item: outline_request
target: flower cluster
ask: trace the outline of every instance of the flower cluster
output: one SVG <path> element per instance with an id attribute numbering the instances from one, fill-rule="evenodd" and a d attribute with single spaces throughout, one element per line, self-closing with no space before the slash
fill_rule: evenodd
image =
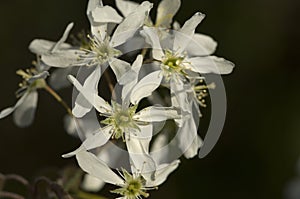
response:
<path id="1" fill-rule="evenodd" d="M 70 157 L 75 156 L 80 167 L 87 173 L 83 185 L 86 189 L 94 191 L 101 189 L 103 183 L 109 183 L 120 187 L 112 191 L 124 199 L 131 199 L 148 197 L 148 190 L 155 189 L 166 180 L 169 174 L 177 168 L 180 162 L 174 151 L 180 151 L 187 159 L 196 156 L 203 142 L 198 133 L 199 118 L 202 116 L 200 108 L 206 106 L 205 98 L 209 95 L 209 90 L 216 88 L 214 83 L 206 84 L 204 75 L 210 73 L 219 75 L 231 73 L 234 67 L 234 63 L 212 55 L 218 45 L 212 38 L 204 34 L 196 33 L 196 29 L 206 15 L 199 12 L 190 17 L 182 26 L 173 18 L 181 6 L 181 0 L 163 0 L 159 3 L 156 14 L 156 21 L 152 20 L 149 14 L 154 5 L 146 0 L 140 4 L 126 0 L 115 0 L 116 9 L 105 4 L 100 0 L 89 0 L 86 13 L 90 24 L 89 34 L 80 34 L 72 44 L 66 42 L 74 24 L 70 23 L 60 39 L 56 42 L 40 39 L 36 39 L 31 42 L 29 47 L 30 51 L 37 55 L 37 60 L 34 64 L 34 68 L 16 71 L 23 79 L 17 94 L 19 99 L 14 107 L 7 108 L 0 112 L 0 119 L 14 112 L 14 119 L 17 125 L 26 126 L 32 123 L 37 102 L 37 89 L 44 89 L 52 95 L 67 109 L 69 117 L 66 121 L 66 128 L 69 133 L 79 132 L 83 141 L 80 147 L 62 157 Z M 52 88 L 58 89 L 69 85 L 74 85 L 73 108 L 69 107 Z M 103 96 L 103 91 L 99 89 L 100 79 L 105 76 L 108 80 L 108 87 L 112 96 L 107 101 Z M 48 75 L 51 87 L 45 82 Z M 113 75 L 108 74 L 109 69 Z M 112 167 L 119 169 L 113 171 Z"/>

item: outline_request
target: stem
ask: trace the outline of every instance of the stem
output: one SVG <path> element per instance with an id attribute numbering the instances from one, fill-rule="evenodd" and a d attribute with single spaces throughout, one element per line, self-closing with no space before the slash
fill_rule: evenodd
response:
<path id="1" fill-rule="evenodd" d="M 144 58 L 147 53 L 148 49 L 149 48 L 143 48 L 141 52 L 141 54 Z"/>
<path id="2" fill-rule="evenodd" d="M 105 71 L 104 74 L 104 76 L 108 84 L 111 94 L 112 101 L 113 100 L 117 99 L 116 98 L 114 90 L 114 86 L 113 85 L 110 77 L 107 71 Z"/>
<path id="3" fill-rule="evenodd" d="M 5 180 L 14 180 L 19 182 L 26 186 L 30 185 L 29 184 L 29 183 L 26 179 L 21 176 L 14 174 L 7 174 L 9 175 L 5 175 Z"/>
<path id="4" fill-rule="evenodd" d="M 153 61 L 158 61 L 154 59 L 148 59 L 144 61 L 143 64 L 149 64 L 155 62 Z"/>
<path id="5" fill-rule="evenodd" d="M 46 84 L 43 88 L 57 100 L 66 110 L 69 116 L 70 115 L 72 117 L 77 125 L 76 125 L 80 132 L 82 133 L 84 132 L 80 125 L 80 124 L 78 120 L 73 114 L 71 109 L 67 104 L 51 87 Z"/>
<path id="6" fill-rule="evenodd" d="M 59 199 L 73 199 L 59 184 L 50 180 L 46 177 L 40 177 L 35 180 L 32 190 L 32 194 L 33 198 L 38 198 L 38 184 L 42 182 L 46 183 L 46 184 L 56 195 Z"/>
<path id="7" fill-rule="evenodd" d="M 72 110 L 71 109 L 63 99 L 49 86 L 46 84 L 44 87 L 45 90 L 50 94 L 65 108 L 67 112 L 70 116 L 74 117 L 72 113 Z"/>
<path id="8" fill-rule="evenodd" d="M 0 198 L 4 197 L 8 198 L 17 199 L 26 199 L 24 197 L 14 193 L 4 191 L 0 191 Z"/>

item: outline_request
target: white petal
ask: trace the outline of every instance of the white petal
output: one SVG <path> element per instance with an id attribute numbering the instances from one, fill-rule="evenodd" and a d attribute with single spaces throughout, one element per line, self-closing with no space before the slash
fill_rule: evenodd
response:
<path id="1" fill-rule="evenodd" d="M 186 89 L 186 88 L 183 82 L 174 78 L 172 78 L 170 82 L 171 90 L 171 98 L 172 106 L 179 108 L 183 111 L 189 112 L 190 110 L 189 102 L 188 97 L 188 91 L 190 90 Z"/>
<path id="2" fill-rule="evenodd" d="M 196 14 L 192 16 L 189 20 L 187 20 L 183 26 L 179 31 L 180 32 L 176 32 L 175 37 L 173 50 L 177 51 L 179 53 L 183 52 L 184 50 L 190 42 L 193 37 L 196 28 L 200 22 L 204 19 L 205 15 L 201 13 L 196 13 Z"/>
<path id="3" fill-rule="evenodd" d="M 154 90 L 155 90 L 159 87 L 163 77 L 161 74 L 161 71 L 156 71 L 149 74 L 143 78 L 136 84 L 131 93 L 131 95 L 130 100 L 132 104 L 138 104 L 139 102 L 142 98 L 150 96 Z"/>
<path id="4" fill-rule="evenodd" d="M 103 5 L 102 0 L 89 0 L 88 3 L 86 14 L 89 15 L 91 11 L 92 11 L 96 8 L 99 7 L 103 7 Z"/>
<path id="5" fill-rule="evenodd" d="M 89 93 L 97 95 L 98 91 L 98 86 L 101 75 L 101 68 L 100 66 L 96 66 L 96 67 L 92 72 L 86 79 L 83 85 L 83 87 L 84 91 Z M 79 92 L 78 96 L 77 96 L 75 101 L 75 105 L 73 109 L 73 114 L 77 117 L 82 117 L 87 113 L 90 111 L 93 106 L 94 105 L 87 100 L 89 99 L 86 99 L 83 93 Z"/>
<path id="6" fill-rule="evenodd" d="M 62 157 L 67 158 L 71 157 L 83 150 L 90 150 L 95 148 L 100 147 L 107 143 L 111 136 L 110 130 L 111 132 L 111 127 L 106 127 L 104 128 L 99 128 L 92 133 L 87 135 L 87 137 L 83 142 L 80 147 L 79 147 L 73 151 L 66 154 L 63 154 Z"/>
<path id="7" fill-rule="evenodd" d="M 88 174 L 86 174 L 83 179 L 82 185 L 81 185 L 84 190 L 92 192 L 97 192 L 99 191 L 104 187 L 105 183 L 104 181 L 100 180 L 100 179 Z"/>
<path id="8" fill-rule="evenodd" d="M 151 156 L 155 161 L 158 165 L 162 163 L 166 163 L 170 156 L 170 148 L 167 144 L 169 143 L 167 134 L 162 132 L 158 134 L 153 143 L 151 146 Z"/>
<path id="9" fill-rule="evenodd" d="M 38 55 L 42 55 L 52 53 L 59 49 L 61 50 L 65 50 L 70 48 L 72 47 L 70 44 L 64 43 L 67 39 L 69 34 L 74 24 L 72 23 L 70 23 L 67 27 L 61 39 L 57 42 L 48 41 L 43 39 L 36 39 L 31 42 L 29 46 L 29 50 L 34 53 Z"/>
<path id="10" fill-rule="evenodd" d="M 139 5 L 138 3 L 130 1 L 124 0 L 116 0 L 115 2 L 118 9 L 120 10 L 124 17 L 126 17 L 130 14 L 136 10 Z"/>
<path id="11" fill-rule="evenodd" d="M 105 162 L 104 162 L 98 158 L 93 154 L 84 150 L 83 150 L 78 153 L 77 153 L 76 157 L 79 165 L 84 171 L 93 176 L 107 183 L 113 184 L 122 185 L 124 184 L 123 180 L 117 175 L 107 166 Z"/>
<path id="12" fill-rule="evenodd" d="M 124 43 L 135 34 L 138 29 L 144 25 L 145 20 L 148 16 L 149 12 L 153 5 L 154 4 L 147 2 L 149 1 L 144 1 L 136 10 L 125 18 L 122 23 L 119 24 L 114 33 L 111 39 L 111 44 L 113 47 L 118 46 Z"/>
<path id="13" fill-rule="evenodd" d="M 81 54 L 85 53 L 85 52 L 78 50 L 73 50 L 70 49 L 66 50 L 61 50 L 54 52 L 56 53 L 49 54 L 45 54 L 41 56 L 42 61 L 46 63 L 48 65 L 53 67 L 57 67 L 62 68 L 74 66 L 81 66 L 86 65 L 86 62 L 84 60 L 80 59 L 79 58 L 79 54 Z"/>
<path id="14" fill-rule="evenodd" d="M 91 31 L 92 35 L 96 37 L 100 41 L 104 41 L 107 35 L 108 35 L 107 31 L 108 33 L 108 24 L 98 23 L 94 22 L 92 23 L 91 24 Z"/>
<path id="15" fill-rule="evenodd" d="M 125 134 L 126 144 L 130 159 L 132 166 L 132 172 L 137 172 L 143 170 L 144 172 L 148 172 L 152 173 L 155 171 L 155 167 L 156 167 L 155 163 L 151 156 L 149 154 L 149 146 L 152 136 L 152 127 L 151 125 L 147 125 L 145 126 L 140 126 L 142 134 L 142 135 L 133 136 L 132 134 L 127 133 Z"/>
<path id="16" fill-rule="evenodd" d="M 69 135 L 76 137 L 78 137 L 77 132 L 77 126 L 75 121 L 73 117 L 72 117 L 68 114 L 66 115 L 65 115 L 63 120 L 64 122 L 64 128 Z"/>
<path id="17" fill-rule="evenodd" d="M 87 100 L 86 99 L 80 92 L 79 95 L 78 95 L 74 104 L 74 107 L 72 109 L 72 113 L 75 117 L 80 118 L 84 117 L 92 108 L 94 106 Z"/>
<path id="18" fill-rule="evenodd" d="M 18 106 L 15 110 L 13 116 L 14 121 L 18 127 L 25 127 L 30 125 L 33 122 L 37 105 L 38 97 L 38 92 L 36 91 L 30 91 L 23 102 L 23 103 Z"/>
<path id="19" fill-rule="evenodd" d="M 40 55 L 49 53 L 51 49 L 55 44 L 55 42 L 50 41 L 42 39 L 35 39 L 30 43 L 29 48 L 29 49 L 32 53 Z"/>
<path id="20" fill-rule="evenodd" d="M 174 16 L 177 12 L 179 9 L 181 4 L 181 0 L 162 0 L 159 5 L 157 10 L 156 25 L 157 26 L 161 26 L 163 27 L 170 28 L 170 25 Z"/>
<path id="21" fill-rule="evenodd" d="M 110 66 L 114 73 L 118 82 L 119 82 L 120 78 L 127 72 L 131 69 L 131 68 L 130 64 L 122 60 L 114 58 L 114 59 L 111 60 L 109 64 L 110 64 Z"/>
<path id="22" fill-rule="evenodd" d="M 190 158 L 192 158 L 198 154 L 199 147 L 200 148 L 203 144 L 203 142 L 199 135 L 196 136 L 196 137 L 189 148 L 184 152 L 184 156 L 189 159 Z"/>
<path id="23" fill-rule="evenodd" d="M 145 38 L 147 43 L 151 45 L 152 49 L 152 55 L 154 59 L 159 60 L 163 60 L 161 59 L 165 56 L 164 55 L 160 42 L 158 34 L 156 29 L 151 27 L 147 27 L 145 26 L 141 32 L 141 33 Z"/>
<path id="24" fill-rule="evenodd" d="M 57 90 L 68 87 L 72 84 L 68 81 L 67 76 L 70 75 L 76 75 L 78 70 L 78 67 L 69 67 L 67 68 L 58 68 L 54 70 L 51 74 L 49 79 L 49 83 L 53 89 Z"/>
<path id="25" fill-rule="evenodd" d="M 206 35 L 195 33 L 191 41 L 186 48 L 187 53 L 190 57 L 195 56 L 205 56 L 213 54 L 215 51 L 217 46 L 217 42 L 215 41 L 210 37 Z"/>
<path id="26" fill-rule="evenodd" d="M 96 112 L 94 108 L 89 112 L 82 118 L 77 118 L 66 115 L 64 118 L 64 124 L 65 130 L 71 135 L 80 138 L 81 140 L 85 140 L 88 136 L 93 134 L 97 130 L 101 128 L 97 118 Z"/>
<path id="27" fill-rule="evenodd" d="M 8 116 L 9 115 L 18 107 L 25 101 L 29 93 L 30 92 L 26 92 L 17 102 L 15 105 L 16 106 L 6 108 L 1 111 L 0 114 L 0 119 L 1 119 Z"/>
<path id="28" fill-rule="evenodd" d="M 105 6 L 101 7 L 97 7 L 93 10 L 91 12 L 93 19 L 94 22 L 101 23 L 120 23 L 123 19 L 117 12 L 115 9 L 109 6 Z"/>
<path id="29" fill-rule="evenodd" d="M 45 79 L 49 76 L 49 72 L 47 71 L 43 71 L 33 76 L 27 80 L 28 82 L 28 83 L 32 84 L 34 82 L 39 79 Z"/>
<path id="30" fill-rule="evenodd" d="M 89 0 L 87 9 L 86 13 L 88 18 L 91 25 L 91 33 L 101 41 L 103 41 L 105 38 L 107 34 L 107 23 L 101 23 L 95 22 L 93 17 L 92 15 L 92 11 L 99 7 L 102 8 L 103 6 L 102 0 Z"/>
<path id="31" fill-rule="evenodd" d="M 190 19 L 186 21 L 180 30 L 181 33 L 191 36 L 194 34 L 195 30 L 199 24 L 200 24 L 203 19 L 204 19 L 205 15 L 199 12 L 198 12 L 194 14 Z"/>
<path id="32" fill-rule="evenodd" d="M 133 70 L 138 73 L 139 73 L 139 71 L 143 63 L 143 56 L 140 54 L 139 54 L 136 59 L 132 65 L 132 70 Z"/>
<path id="33" fill-rule="evenodd" d="M 194 149 L 190 147 L 194 144 L 193 143 L 197 137 L 197 127 L 198 125 L 193 118 L 194 117 L 191 117 L 184 120 L 182 127 L 179 128 L 176 135 L 175 139 L 179 148 L 183 153 L 190 149 Z"/>
<path id="34" fill-rule="evenodd" d="M 173 29 L 177 31 L 179 31 L 179 30 L 181 27 L 180 23 L 178 21 L 174 21 L 173 24 Z"/>
<path id="35" fill-rule="evenodd" d="M 4 118 L 11 114 L 15 109 L 15 107 L 10 107 L 3 109 L 0 113 L 0 119 Z"/>
<path id="36" fill-rule="evenodd" d="M 167 134 L 162 133 L 158 134 L 158 135 L 154 141 L 151 147 L 151 152 L 154 152 L 161 149 L 163 147 L 168 143 L 168 137 L 165 135 Z"/>
<path id="37" fill-rule="evenodd" d="M 76 88 L 84 97 L 89 103 L 93 105 L 98 112 L 103 113 L 111 112 L 111 106 L 102 98 L 95 93 L 92 93 L 86 90 L 73 76 L 69 75 L 68 78 L 71 82 Z"/>
<path id="38" fill-rule="evenodd" d="M 59 49 L 61 45 L 62 44 L 66 41 L 68 37 L 70 32 L 74 25 L 74 23 L 70 23 L 66 28 L 66 29 L 63 34 L 63 35 L 59 41 L 55 44 L 51 50 L 51 54 L 52 53 Z"/>
<path id="39" fill-rule="evenodd" d="M 138 55 L 136 59 L 132 65 L 131 70 L 132 71 L 128 71 L 125 75 L 124 74 L 122 79 L 121 79 L 123 83 L 122 93 L 122 97 L 123 99 L 127 97 L 130 93 L 130 92 L 136 84 L 138 80 L 138 78 L 139 72 L 142 65 L 143 60 L 143 56 L 142 55 Z M 127 80 L 125 83 L 124 79 Z"/>
<path id="40" fill-rule="evenodd" d="M 109 140 L 111 136 L 110 130 L 111 132 L 111 127 L 103 127 L 105 128 L 98 129 L 93 135 L 89 135 L 86 139 L 82 144 L 85 148 L 85 149 L 90 150 L 95 148 L 100 147 L 107 143 L 108 139 Z"/>
<path id="41" fill-rule="evenodd" d="M 29 49 L 32 53 L 40 55 L 49 53 L 50 51 L 56 43 L 55 42 L 42 39 L 36 39 L 32 41 L 29 46 Z M 61 43 L 60 45 L 60 49 L 62 50 L 71 48 L 72 46 L 69 44 L 65 43 Z"/>
<path id="42" fill-rule="evenodd" d="M 128 172 L 130 169 L 129 156 L 126 150 L 121 149 L 121 148 L 114 143 L 112 142 L 107 142 L 104 146 L 95 150 L 96 152 L 97 157 L 99 158 L 106 163 L 107 163 L 108 166 L 112 168 L 123 168 L 127 170 Z"/>
<path id="43" fill-rule="evenodd" d="M 200 57 L 188 58 L 187 61 L 191 63 L 190 65 L 192 70 L 199 73 L 208 73 L 223 74 L 227 74 L 231 73 L 234 67 L 234 64 L 231 62 L 222 58 L 217 57 L 213 56 L 209 56 L 205 57 Z"/>
<path id="44" fill-rule="evenodd" d="M 118 83 L 121 85 L 127 86 L 132 84 L 133 83 L 134 86 L 135 84 L 133 82 L 137 79 L 138 75 L 135 71 L 131 70 L 128 71 L 124 74 L 123 75 L 119 80 Z M 125 96 L 127 93 L 128 92 L 125 92 L 126 94 L 122 94 L 122 96 Z M 130 86 L 131 89 L 133 86 Z"/>
<path id="45" fill-rule="evenodd" d="M 149 187 L 158 186 L 162 184 L 162 183 L 166 181 L 167 177 L 178 167 L 180 162 L 179 160 L 176 160 L 169 164 L 163 164 L 158 167 L 156 172 L 155 175 L 155 179 L 154 181 L 148 180 L 146 182 L 146 186 Z"/>
<path id="46" fill-rule="evenodd" d="M 180 117 L 177 110 L 171 107 L 161 107 L 152 106 L 145 108 L 140 111 L 133 116 L 133 118 L 139 121 L 148 122 L 155 122 L 164 121 L 170 119 L 176 119 L 180 118 Z"/>
<path id="47" fill-rule="evenodd" d="M 130 57 L 136 55 L 136 50 L 140 50 L 144 48 L 146 45 L 144 37 L 143 37 L 137 32 L 134 36 L 128 39 L 125 43 L 120 46 L 118 46 L 118 49 L 125 54 Z"/>

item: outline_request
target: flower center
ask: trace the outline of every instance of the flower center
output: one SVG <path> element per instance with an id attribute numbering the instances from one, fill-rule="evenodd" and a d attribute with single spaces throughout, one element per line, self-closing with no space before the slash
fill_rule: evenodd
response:
<path id="1" fill-rule="evenodd" d="M 116 112 L 114 116 L 115 120 L 117 126 L 122 127 L 126 127 L 131 121 L 132 123 L 132 119 L 129 108 L 128 110 L 122 110 L 118 112 Z"/>
<path id="2" fill-rule="evenodd" d="M 121 51 L 114 48 L 109 44 L 109 37 L 107 37 L 103 40 L 105 41 L 101 41 L 96 37 L 90 37 L 88 34 L 88 38 L 90 39 L 89 49 L 94 55 L 95 56 L 94 61 L 96 61 L 101 64 L 106 62 L 111 58 L 119 56 L 122 54 Z"/>
<path id="3" fill-rule="evenodd" d="M 139 195 L 139 193 L 142 187 L 142 184 L 140 180 L 138 179 L 131 179 L 133 180 L 129 181 L 127 187 L 126 187 L 128 194 L 134 196 Z"/>
<path id="4" fill-rule="evenodd" d="M 132 106 L 124 109 L 121 105 L 116 103 L 117 102 L 112 102 L 113 112 L 113 113 L 110 117 L 100 122 L 104 124 L 111 125 L 112 127 L 112 134 L 113 132 L 112 138 L 118 139 L 122 137 L 124 141 L 124 133 L 128 131 L 130 130 L 128 129 L 139 129 L 139 128 L 136 123 L 133 119 L 137 106 Z"/>
<path id="5" fill-rule="evenodd" d="M 167 79 L 171 77 L 172 74 L 182 75 L 185 76 L 186 74 L 184 70 L 185 70 L 185 67 L 183 62 L 185 58 L 186 57 L 180 56 L 179 56 L 175 54 L 169 50 L 166 50 L 165 52 L 165 56 L 163 60 L 162 61 L 162 69 L 164 72 L 164 74 Z"/>
<path id="6" fill-rule="evenodd" d="M 33 89 L 44 88 L 46 84 L 45 79 L 43 79 L 43 76 L 39 77 L 36 76 L 39 74 L 37 70 L 34 68 L 29 68 L 31 69 L 21 70 L 21 69 L 16 71 L 16 74 L 22 77 L 23 79 L 21 83 L 19 83 L 19 88 L 16 93 L 17 98 L 21 97 L 25 92 L 25 91 L 29 89 Z"/>
<path id="7" fill-rule="evenodd" d="M 141 199 L 141 195 L 142 196 L 146 198 L 150 195 L 144 191 L 147 189 L 143 186 L 146 184 L 146 180 L 140 175 L 136 176 L 132 175 L 125 170 L 123 168 L 123 171 L 122 169 L 124 181 L 125 181 L 124 186 L 118 189 L 111 191 L 112 193 L 116 193 L 121 195 L 125 197 L 127 199 Z"/>

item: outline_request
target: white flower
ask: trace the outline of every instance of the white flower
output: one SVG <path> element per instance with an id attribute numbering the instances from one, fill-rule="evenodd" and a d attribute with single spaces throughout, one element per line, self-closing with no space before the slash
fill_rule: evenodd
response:
<path id="1" fill-rule="evenodd" d="M 206 46 L 199 46 L 197 50 L 197 56 L 189 55 L 189 43 L 193 42 L 193 38 L 195 29 L 204 17 L 204 14 L 196 13 L 191 19 L 187 21 L 184 25 L 179 31 L 174 33 L 175 35 L 172 42 L 173 35 L 170 35 L 170 39 L 168 43 L 161 42 L 158 36 L 156 29 L 148 27 L 144 27 L 142 33 L 146 38 L 147 42 L 151 44 L 153 51 L 152 49 L 153 58 L 161 63 L 160 65 L 165 77 L 168 81 L 174 74 L 176 79 L 191 78 L 189 72 L 191 72 L 203 74 L 207 73 L 226 74 L 231 73 L 234 66 L 232 63 L 222 58 L 218 58 L 214 56 L 210 56 L 211 52 L 207 49 L 213 49 L 214 42 L 211 42 L 211 44 L 206 44 Z"/>
<path id="2" fill-rule="evenodd" d="M 152 4 L 147 1 L 145 1 L 133 12 L 128 16 L 124 19 L 120 16 L 117 13 L 113 8 L 109 6 L 95 5 L 97 7 L 93 8 L 91 6 L 95 4 L 89 4 L 88 9 L 88 14 L 91 24 L 91 36 L 89 36 L 90 42 L 88 49 L 70 49 L 60 50 L 53 53 L 49 54 L 42 55 L 42 60 L 47 64 L 54 67 L 86 66 L 93 66 L 103 64 L 107 62 L 111 63 L 112 58 L 120 56 L 123 53 L 115 48 L 121 45 L 134 35 L 135 33 L 144 23 L 145 18 L 148 16 L 149 11 L 152 7 Z M 116 29 L 111 37 L 107 34 L 107 23 L 120 23 Z"/>
<path id="3" fill-rule="evenodd" d="M 161 41 L 155 28 L 145 27 L 142 33 L 145 37 L 147 42 L 153 47 L 152 55 L 155 60 L 159 62 L 159 66 L 164 75 L 166 82 L 169 83 L 171 90 L 177 86 L 181 82 L 188 85 L 190 81 L 201 78 L 201 74 L 211 73 L 222 74 L 227 74 L 232 72 L 234 64 L 222 58 L 215 57 L 210 55 L 215 48 L 215 43 L 211 38 L 211 40 L 206 37 L 201 36 L 204 45 L 199 44 L 198 48 L 196 50 L 194 45 L 190 45 L 195 37 L 195 29 L 205 16 L 200 13 L 196 13 L 192 18 L 188 20 L 180 30 L 169 35 L 169 39 L 165 39 Z M 185 97 L 184 96 L 177 102 L 183 102 Z M 179 104 L 182 108 L 186 104 Z"/>
<path id="4" fill-rule="evenodd" d="M 34 39 L 29 45 L 29 50 L 33 53 L 39 55 L 41 55 L 53 53 L 56 51 L 64 50 L 69 49 L 73 46 L 69 45 L 71 44 L 65 43 L 67 39 L 70 32 L 74 25 L 74 23 L 70 23 L 66 28 L 62 36 L 59 40 L 60 41 L 55 42 L 42 39 Z"/>
<path id="5" fill-rule="evenodd" d="M 70 44 L 66 43 L 66 41 L 72 28 L 75 25 L 71 22 L 66 28 L 62 36 L 59 40 L 58 42 L 55 42 L 42 39 L 35 39 L 31 42 L 29 46 L 29 50 L 35 54 L 39 55 L 39 56 L 47 54 L 51 54 L 61 50 L 71 49 L 72 47 Z M 50 77 L 49 81 L 52 88 L 56 89 L 60 89 L 69 86 L 70 84 L 66 77 L 70 74 L 74 74 L 78 71 L 77 67 L 70 67 L 68 68 L 60 68 L 53 71 Z"/>
<path id="6" fill-rule="evenodd" d="M 23 82 L 19 84 L 20 88 L 17 90 L 16 95 L 19 99 L 15 105 L 16 106 L 10 107 L 5 109 L 0 112 L 0 119 L 1 119 L 13 113 L 13 118 L 16 125 L 20 127 L 24 127 L 29 126 L 33 122 L 38 100 L 38 94 L 37 89 L 44 88 L 46 84 L 45 79 L 49 74 L 47 71 L 41 70 L 46 68 L 38 60 L 38 63 L 35 63 L 36 68 L 32 68 L 25 70 L 19 70 L 15 72 L 23 78 Z"/>
<path id="7" fill-rule="evenodd" d="M 165 37 L 168 33 L 168 28 L 170 28 L 174 16 L 180 8 L 181 2 L 180 0 L 162 0 L 159 4 L 157 9 L 155 25 L 153 22 L 150 17 L 150 16 L 145 19 L 144 25 L 147 26 L 157 28 L 158 33 L 159 31 L 159 36 L 161 39 Z M 132 52 L 132 51 L 146 48 L 149 46 L 145 43 L 145 39 L 139 33 L 137 34 L 125 43 L 121 48 L 123 52 Z M 115 0 L 116 5 L 119 10 L 121 11 L 122 15 L 126 17 L 136 10 L 138 6 L 138 3 L 132 1 L 124 0 Z"/>
<path id="8" fill-rule="evenodd" d="M 135 166 L 131 166 L 132 174 L 131 174 L 123 168 L 118 175 L 111 170 L 104 161 L 98 158 L 93 154 L 87 151 L 83 150 L 78 152 L 76 156 L 79 166 L 86 172 L 93 176 L 102 180 L 107 183 L 115 185 L 121 187 L 111 192 L 121 195 L 120 199 L 140 199 L 143 197 L 147 197 L 150 195 L 145 191 L 155 189 L 166 180 L 169 174 L 175 170 L 178 166 L 180 161 L 176 160 L 169 164 L 165 164 L 159 165 L 155 171 L 155 178 L 153 177 L 153 173 L 145 172 L 143 171 L 143 167 L 136 168 Z M 147 164 L 147 162 L 144 163 Z"/>
<path id="9" fill-rule="evenodd" d="M 159 35 L 160 34 L 156 28 L 144 27 L 142 33 L 145 37 L 147 42 L 152 46 L 152 55 L 154 59 L 159 62 L 159 66 L 165 78 L 166 86 L 170 88 L 171 92 L 171 98 L 172 106 L 179 107 L 185 116 L 175 122 L 179 125 L 179 129 L 177 139 L 177 144 L 187 158 L 191 158 L 195 156 L 198 150 L 202 145 L 202 140 L 197 134 L 197 129 L 199 122 L 198 118 L 201 114 L 199 109 L 198 104 L 203 105 L 203 89 L 198 86 L 196 82 L 202 79 L 201 74 L 209 73 L 224 74 L 231 73 L 234 66 L 234 64 L 222 58 L 209 55 L 215 51 L 216 43 L 210 37 L 199 34 L 195 34 L 195 30 L 198 25 L 203 19 L 204 15 L 200 13 L 196 13 L 193 17 L 186 22 L 180 30 L 169 33 L 169 36 L 162 39 Z"/>
<path id="10" fill-rule="evenodd" d="M 171 23 L 175 14 L 176 14 L 179 9 L 181 5 L 181 0 L 161 0 L 158 6 L 155 23 L 154 25 L 150 18 L 146 21 L 146 25 L 156 27 L 166 28 L 170 28 L 171 27 Z M 115 0 L 117 8 L 118 8 L 125 17 L 132 13 L 137 8 L 138 4 L 135 2 L 130 1 L 126 0 Z"/>
<path id="11" fill-rule="evenodd" d="M 128 160 L 128 156 L 124 151 L 119 149 L 115 144 L 109 142 L 102 147 L 97 149 L 93 151 L 96 156 L 103 161 L 109 166 L 112 167 L 117 168 L 125 163 L 126 163 L 130 160 Z M 86 174 L 81 185 L 84 190 L 96 192 L 102 189 L 105 184 L 105 182 L 104 181 L 89 174 Z"/>
<path id="12" fill-rule="evenodd" d="M 122 138 L 126 143 L 127 148 L 133 162 L 137 165 L 144 164 L 139 160 L 148 158 L 150 162 L 149 154 L 147 153 L 152 136 L 152 122 L 157 122 L 164 121 L 168 119 L 176 119 L 180 117 L 178 114 L 177 110 L 170 107 L 165 107 L 149 106 L 136 113 L 137 106 L 141 99 L 150 95 L 158 86 L 156 82 L 159 82 L 161 78 L 160 71 L 155 72 L 148 75 L 143 78 L 137 83 L 138 72 L 143 60 L 142 56 L 140 55 L 133 65 L 132 70 L 120 78 L 120 82 L 123 83 L 122 100 L 122 104 L 112 101 L 112 106 L 107 103 L 106 101 L 96 94 L 88 91 L 72 76 L 69 76 L 70 80 L 76 88 L 85 98 L 100 114 L 102 116 L 106 117 L 106 119 L 100 122 L 107 125 L 91 136 L 89 136 L 77 150 L 63 156 L 68 157 L 78 154 L 78 151 L 86 149 L 89 150 L 94 148 L 103 146 L 111 138 L 117 139 Z M 127 76 L 130 75 L 130 80 Z"/>
<path id="13" fill-rule="evenodd" d="M 120 56 L 122 52 L 116 48 L 123 44 L 136 33 L 136 32 L 144 23 L 145 18 L 148 16 L 149 11 L 152 7 L 152 4 L 147 1 L 140 4 L 137 9 L 124 19 L 120 16 L 117 13 L 111 6 L 103 6 L 101 2 L 91 0 L 88 5 L 87 14 L 91 24 L 91 36 L 88 36 L 89 42 L 88 47 L 83 48 L 81 47 L 74 47 L 66 49 L 58 49 L 54 52 L 42 54 L 41 59 L 50 66 L 65 68 L 75 66 L 82 66 L 86 68 L 90 71 L 97 70 L 97 73 L 93 73 L 84 81 L 84 87 L 92 92 L 96 92 L 98 89 L 98 85 L 101 75 L 101 70 L 100 66 L 106 67 L 106 64 L 114 62 L 116 57 Z M 91 106 L 86 103 L 81 94 L 80 93 L 75 102 L 75 107 L 81 114 L 76 116 L 82 117 L 91 110 Z M 108 26 L 111 24 L 117 24 L 120 23 L 115 30 L 111 38 L 108 33 Z"/>

